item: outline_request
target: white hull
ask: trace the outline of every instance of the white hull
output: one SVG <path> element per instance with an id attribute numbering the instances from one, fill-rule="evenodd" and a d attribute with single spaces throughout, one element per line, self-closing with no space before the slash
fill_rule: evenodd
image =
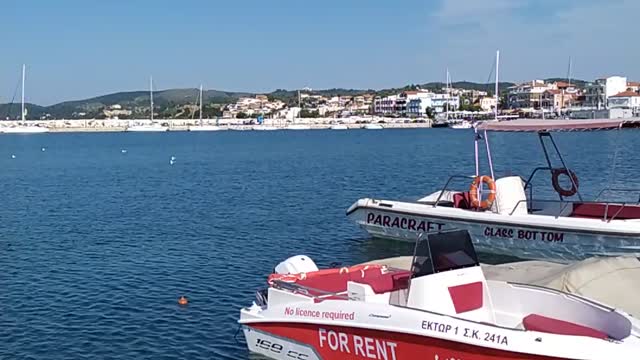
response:
<path id="1" fill-rule="evenodd" d="M 540 287 L 486 280 L 474 252 L 467 247 L 456 247 L 457 239 L 445 238 L 427 252 L 424 242 L 417 244 L 411 272 L 372 264 L 320 270 L 305 256 L 292 257 L 275 267 L 275 273 L 268 277 L 269 289 L 259 291 L 252 306 L 241 309 L 239 322 L 242 326 L 249 351 L 275 359 L 319 359 L 352 360 L 356 359 L 399 360 L 423 359 L 428 360 L 570 359 L 599 360 L 635 358 L 640 348 L 640 322 L 623 312 L 578 296 Z"/>
<path id="2" fill-rule="evenodd" d="M 346 125 L 333 125 L 329 128 L 332 130 L 348 130 L 348 126 Z"/>
<path id="3" fill-rule="evenodd" d="M 292 125 L 288 125 L 286 128 L 286 130 L 311 130 L 311 126 L 307 125 L 298 124 L 294 124 Z"/>
<path id="4" fill-rule="evenodd" d="M 381 200 L 361 199 L 351 206 L 347 213 L 349 218 L 374 237 L 413 242 L 423 233 L 440 230 L 459 229 L 468 230 L 472 237 L 474 244 L 479 251 L 530 259 L 559 261 L 564 262 L 584 259 L 595 256 L 640 255 L 640 220 L 615 220 L 608 222 L 598 219 L 585 219 L 549 216 L 545 215 L 507 215 L 488 212 L 479 212 L 440 206 L 436 207 L 426 204 Z"/>
<path id="5" fill-rule="evenodd" d="M 364 129 L 371 130 L 378 130 L 383 129 L 383 126 L 378 124 L 366 124 L 364 127 Z"/>
<path id="6" fill-rule="evenodd" d="M 450 125 L 450 128 L 455 129 L 472 129 L 473 127 L 473 125 L 471 123 L 467 122 L 463 122 L 461 123 Z"/>
<path id="7" fill-rule="evenodd" d="M 201 125 L 199 126 L 189 126 L 188 131 L 198 132 L 215 131 L 223 131 L 228 129 L 220 127 L 219 126 L 209 125 Z"/>
<path id="8" fill-rule="evenodd" d="M 12 127 L 4 128 L 0 129 L 0 132 L 10 134 L 27 134 L 48 133 L 49 129 L 47 128 L 35 126 L 18 126 L 16 127 Z"/>
<path id="9" fill-rule="evenodd" d="M 137 125 L 135 126 L 131 126 L 126 128 L 127 133 L 128 132 L 164 132 L 168 131 L 168 127 L 163 126 L 145 125 Z"/>
<path id="10" fill-rule="evenodd" d="M 279 129 L 276 127 L 263 125 L 259 125 L 257 126 L 253 126 L 252 129 L 258 131 L 274 131 Z"/>

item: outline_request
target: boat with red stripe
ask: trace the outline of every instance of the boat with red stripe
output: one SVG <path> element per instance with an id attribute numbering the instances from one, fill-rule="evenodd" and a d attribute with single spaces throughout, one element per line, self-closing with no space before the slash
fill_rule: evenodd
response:
<path id="1" fill-rule="evenodd" d="M 640 352 L 640 322 L 628 314 L 585 298 L 545 288 L 485 279 L 469 234 L 465 231 L 443 231 L 422 237 L 416 243 L 411 270 L 407 271 L 380 265 L 365 265 L 320 271 L 312 260 L 305 256 L 292 257 L 279 264 L 267 280 L 268 287 L 257 292 L 252 306 L 241 309 L 240 320 L 249 351 L 275 359 L 362 359 L 395 360 L 405 359 L 466 360 L 511 359 L 633 359 Z"/>

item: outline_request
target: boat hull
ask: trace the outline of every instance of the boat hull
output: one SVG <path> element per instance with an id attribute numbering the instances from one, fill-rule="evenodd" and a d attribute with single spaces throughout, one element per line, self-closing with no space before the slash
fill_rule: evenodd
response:
<path id="1" fill-rule="evenodd" d="M 194 132 L 198 132 L 217 131 L 222 131 L 227 129 L 217 126 L 213 126 L 203 125 L 201 126 L 190 126 L 187 131 Z"/>
<path id="2" fill-rule="evenodd" d="M 548 260 L 564 262 L 577 261 L 596 256 L 640 255 L 640 229 L 627 233 L 612 227 L 616 224 L 591 219 L 597 230 L 584 227 L 570 227 L 560 224 L 560 220 L 549 217 L 537 223 L 521 221 L 512 221 L 511 216 L 495 214 L 476 219 L 463 218 L 454 215 L 456 209 L 441 210 L 430 205 L 409 204 L 413 208 L 421 207 L 425 210 L 399 210 L 403 203 L 393 202 L 393 207 L 388 207 L 376 205 L 367 205 L 367 200 L 362 200 L 350 207 L 347 216 L 373 237 L 403 241 L 414 242 L 422 234 L 434 231 L 460 229 L 469 231 L 477 251 L 512 256 L 524 259 Z M 639 223 L 626 225 L 640 227 Z"/>
<path id="3" fill-rule="evenodd" d="M 275 359 L 318 360 L 322 359 L 351 360 L 357 359 L 404 360 L 425 359 L 432 360 L 465 359 L 463 360 L 524 359 L 537 360 L 562 358 L 521 353 L 513 351 L 501 350 L 430 337 L 411 334 L 351 327 L 295 323 L 260 323 L 242 327 L 249 351 Z M 470 336 L 485 337 L 480 333 L 469 333 Z"/>
<path id="4" fill-rule="evenodd" d="M 130 127 L 126 129 L 126 132 L 164 132 L 168 131 L 168 128 L 166 127 L 143 126 L 133 126 L 135 127 Z"/>
<path id="5" fill-rule="evenodd" d="M 0 130 L 0 132 L 10 134 L 31 134 L 48 133 L 50 129 L 46 128 L 38 127 L 33 126 L 31 127 L 15 127 L 11 128 L 11 127 Z"/>

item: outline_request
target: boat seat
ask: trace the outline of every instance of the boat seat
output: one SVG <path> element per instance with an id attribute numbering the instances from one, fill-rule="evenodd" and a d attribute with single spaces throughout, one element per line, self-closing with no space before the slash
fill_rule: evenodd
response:
<path id="1" fill-rule="evenodd" d="M 381 273 L 380 267 L 372 267 L 360 270 L 342 273 L 336 272 L 296 280 L 295 283 L 301 286 L 330 293 L 342 293 L 347 291 L 349 281 L 370 285 L 375 294 L 378 294 L 408 288 L 411 272 L 403 270 L 391 270 Z"/>
<path id="2" fill-rule="evenodd" d="M 573 210 L 570 217 L 585 218 L 604 219 L 606 214 L 606 218 L 609 219 L 615 216 L 615 219 L 623 220 L 640 219 L 640 205 L 629 205 L 611 204 L 607 205 L 603 203 L 575 203 L 573 206 Z"/>
<path id="3" fill-rule="evenodd" d="M 609 336 L 605 333 L 596 329 L 581 325 L 536 314 L 530 314 L 524 318 L 522 324 L 525 330 L 534 331 L 562 335 L 566 335 L 583 336 L 601 339 L 607 339 Z"/>
<path id="4" fill-rule="evenodd" d="M 453 208 L 470 209 L 471 207 L 471 203 L 470 196 L 469 192 L 461 192 L 453 195 Z"/>
<path id="5" fill-rule="evenodd" d="M 353 279 L 354 282 L 369 285 L 376 294 L 380 294 L 394 291 L 408 288 L 412 272 L 410 271 L 395 271 L 373 277 L 357 279 Z"/>

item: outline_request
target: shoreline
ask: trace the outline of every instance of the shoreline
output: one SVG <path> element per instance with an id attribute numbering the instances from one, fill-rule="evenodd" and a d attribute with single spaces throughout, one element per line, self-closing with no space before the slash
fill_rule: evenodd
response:
<path id="1" fill-rule="evenodd" d="M 295 122 L 288 122 L 281 120 L 266 119 L 263 124 L 243 124 L 241 119 L 236 119 L 204 120 L 202 125 L 211 126 L 218 124 L 219 130 L 242 131 L 281 130 L 299 131 L 303 130 L 328 130 L 337 125 L 347 127 L 340 130 L 354 130 L 365 129 L 374 125 L 378 125 L 383 129 L 423 129 L 432 127 L 431 120 L 419 119 L 424 122 L 412 122 L 414 119 L 390 119 L 394 122 L 380 122 L 382 118 L 352 119 L 347 118 L 338 123 L 335 119 L 299 119 Z M 90 133 L 105 132 L 127 132 L 128 127 L 139 126 L 148 126 L 152 124 L 165 126 L 168 132 L 180 132 L 189 131 L 190 127 L 200 125 L 199 120 L 183 119 L 160 119 L 153 122 L 146 120 L 106 120 L 85 119 L 81 120 L 28 120 L 24 122 L 18 121 L 0 121 L 0 133 L 9 128 L 22 128 L 29 127 L 46 128 L 49 133 L 69 133 L 86 132 Z"/>

